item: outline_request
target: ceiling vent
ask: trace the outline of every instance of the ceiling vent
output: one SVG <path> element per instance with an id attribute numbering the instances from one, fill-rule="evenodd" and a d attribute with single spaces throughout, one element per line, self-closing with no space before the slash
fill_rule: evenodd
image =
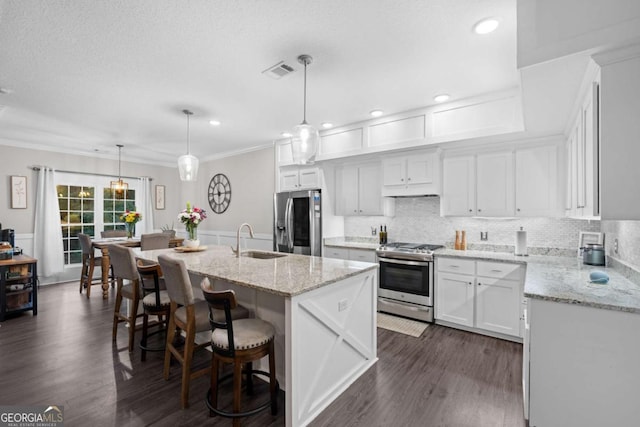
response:
<path id="1" fill-rule="evenodd" d="M 279 79 L 295 71 L 295 69 L 289 65 L 285 64 L 283 60 L 275 65 L 263 71 L 262 74 L 263 74 L 274 79 Z"/>

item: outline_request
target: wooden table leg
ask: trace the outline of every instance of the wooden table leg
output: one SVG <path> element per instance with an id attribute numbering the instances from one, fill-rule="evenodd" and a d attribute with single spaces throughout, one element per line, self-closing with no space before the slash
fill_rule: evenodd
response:
<path id="1" fill-rule="evenodd" d="M 108 299 L 109 279 L 110 262 L 109 255 L 108 247 L 104 247 L 100 249 L 102 253 L 101 266 L 101 275 L 102 283 L 103 299 Z"/>

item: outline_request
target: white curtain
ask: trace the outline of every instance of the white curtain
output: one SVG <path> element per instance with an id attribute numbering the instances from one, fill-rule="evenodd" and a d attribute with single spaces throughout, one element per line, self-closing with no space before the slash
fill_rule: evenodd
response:
<path id="1" fill-rule="evenodd" d="M 151 233 L 154 231 L 153 212 L 153 204 L 152 183 L 150 177 L 139 177 L 140 187 L 140 198 L 142 206 L 138 211 L 142 213 L 142 219 L 140 222 L 142 233 Z"/>
<path id="2" fill-rule="evenodd" d="M 54 169 L 43 167 L 38 171 L 38 178 L 35 202 L 34 237 L 33 241 L 34 249 L 34 255 L 38 262 L 38 271 L 43 277 L 51 276 L 64 270 L 64 262 L 63 245 L 61 237 L 61 233 L 60 214 L 55 182 Z"/>

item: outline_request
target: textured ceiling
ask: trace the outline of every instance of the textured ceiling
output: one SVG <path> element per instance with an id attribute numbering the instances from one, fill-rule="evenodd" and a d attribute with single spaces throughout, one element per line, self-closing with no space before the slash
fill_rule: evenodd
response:
<path id="1" fill-rule="evenodd" d="M 0 105 L 6 106 L 0 117 L 0 143 L 117 157 L 115 144 L 122 143 L 128 158 L 173 165 L 186 150 L 186 119 L 180 110 L 191 109 L 191 153 L 204 159 L 268 144 L 302 120 L 303 68 L 295 61 L 298 54 L 309 53 L 315 60 L 308 68 L 308 122 L 317 126 L 326 121 L 341 125 L 367 119 L 369 110 L 381 109 L 390 114 L 433 104 L 433 96 L 444 91 L 456 99 L 519 86 L 519 74 L 516 68 L 516 2 L 512 0 L 321 0 L 187 0 L 70 0 L 66 1 L 0 0 L 0 86 L 13 92 L 0 95 Z M 502 21 L 497 32 L 480 37 L 470 30 L 475 22 L 491 15 Z M 261 72 L 283 59 L 298 70 L 278 81 L 264 76 Z M 223 124 L 214 128 L 207 123 L 215 117 Z"/>

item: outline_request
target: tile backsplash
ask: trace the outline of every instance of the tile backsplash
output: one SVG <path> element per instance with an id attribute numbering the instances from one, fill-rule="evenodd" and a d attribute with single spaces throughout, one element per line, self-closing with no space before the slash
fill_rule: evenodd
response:
<path id="1" fill-rule="evenodd" d="M 345 217 L 345 236 L 371 236 L 371 227 L 379 228 L 381 224 L 386 224 L 389 241 L 402 241 L 452 245 L 455 238 L 455 230 L 466 230 L 468 244 L 515 245 L 516 231 L 523 227 L 527 232 L 527 247 L 578 249 L 579 231 L 600 231 L 600 221 L 592 221 L 563 218 L 505 218 L 440 217 L 440 197 L 396 198 L 396 215 L 392 217 L 375 216 L 371 217 Z M 480 232 L 488 232 L 488 240 L 480 241 Z M 640 236 L 640 221 L 636 231 L 636 236 Z"/>
<path id="2" fill-rule="evenodd" d="M 640 270 L 640 221 L 625 220 L 621 221 L 604 220 L 602 223 L 602 230 L 605 234 L 605 249 L 607 255 L 621 261 L 636 270 Z M 618 242 L 618 254 L 614 250 L 614 243 L 617 238 Z"/>

